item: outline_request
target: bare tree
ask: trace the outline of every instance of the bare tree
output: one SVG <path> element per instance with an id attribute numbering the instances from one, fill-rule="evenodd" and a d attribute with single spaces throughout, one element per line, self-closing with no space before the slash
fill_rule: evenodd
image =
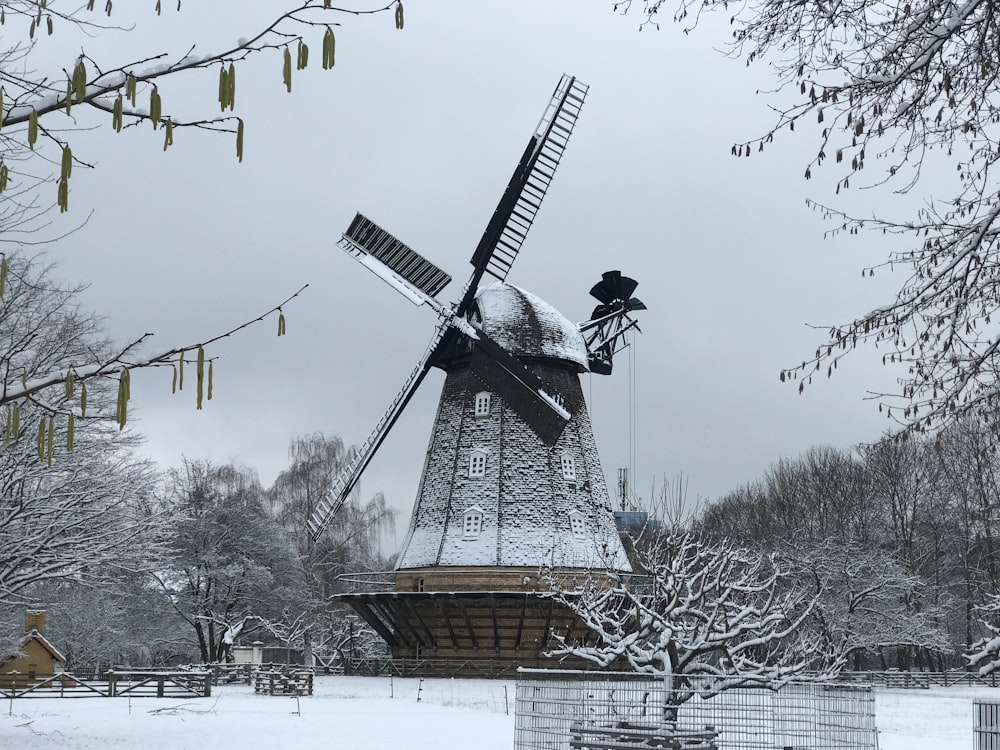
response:
<path id="1" fill-rule="evenodd" d="M 758 549 L 780 553 L 799 573 L 826 590 L 817 610 L 818 626 L 832 644 L 849 632 L 869 644 L 862 653 L 852 646 L 856 665 L 893 659 L 900 668 L 921 667 L 968 651 L 981 636 L 981 608 L 998 589 L 997 509 L 1000 505 L 1000 470 L 991 427 L 970 413 L 933 436 L 916 436 L 905 441 L 889 440 L 857 447 L 858 458 L 839 452 L 812 449 L 798 458 L 778 460 L 761 479 L 734 491 L 705 507 L 695 526 L 713 538 L 729 538 Z M 871 603 L 900 621 L 895 633 L 885 631 L 879 636 L 876 619 L 849 621 Z"/>
<path id="2" fill-rule="evenodd" d="M 944 609 L 924 579 L 910 570 L 890 553 L 875 546 L 858 544 L 839 539 L 811 545 L 796 545 L 793 539 L 784 556 L 790 570 L 803 581 L 812 581 L 819 596 L 808 627 L 830 652 L 839 653 L 857 669 L 863 668 L 865 654 L 878 655 L 883 669 L 887 668 L 884 651 L 888 649 L 902 649 L 908 654 L 912 650 L 922 664 L 924 655 L 949 654 L 954 650 L 944 626 Z"/>
<path id="3" fill-rule="evenodd" d="M 998 545 L 997 510 L 1000 505 L 1000 466 L 995 450 L 995 436 L 989 426 L 970 414 L 944 431 L 936 444 L 937 463 L 941 477 L 939 495 L 930 541 L 934 542 L 934 549 L 943 548 L 938 573 L 952 584 L 955 598 L 963 603 L 961 615 L 955 617 L 962 635 L 955 638 L 969 651 L 981 637 L 981 621 L 984 617 L 990 622 L 990 597 L 1000 591 L 1000 549 Z"/>
<path id="4" fill-rule="evenodd" d="M 187 462 L 182 471 L 173 471 L 166 503 L 174 519 L 170 542 L 171 560 L 156 576 L 162 588 L 170 597 L 176 611 L 194 630 L 202 661 L 223 660 L 236 635 L 245 631 L 246 622 L 277 622 L 303 598 L 297 571 L 297 558 L 291 541 L 268 516 L 264 504 L 264 493 L 254 471 L 230 466 L 215 466 L 201 462 Z"/>
<path id="5" fill-rule="evenodd" d="M 969 666 L 977 669 L 980 675 L 988 675 L 1000 670 L 1000 614 L 1000 594 L 992 594 L 981 607 L 977 608 L 979 616 L 979 625 L 985 635 L 973 643 L 968 655 Z"/>
<path id="6" fill-rule="evenodd" d="M 852 216 L 834 208 L 816 204 L 844 233 L 870 229 L 899 236 L 899 249 L 863 271 L 867 277 L 878 269 L 902 271 L 905 275 L 896 297 L 844 324 L 829 328 L 829 337 L 802 364 L 782 370 L 781 379 L 797 382 L 800 391 L 817 376 L 833 374 L 839 361 L 862 343 L 871 343 L 881 351 L 884 363 L 900 373 L 898 392 L 876 392 L 880 408 L 912 431 L 924 431 L 984 403 L 995 405 L 1000 373 L 1000 294 L 994 281 L 1000 269 L 1000 189 L 994 173 L 1000 153 L 997 111 L 1000 88 L 1000 20 L 993 0 L 845 0 L 841 2 L 766 0 L 736 5 L 725 0 L 645 0 L 641 3 L 628 1 L 617 4 L 619 11 L 638 10 L 647 26 L 669 12 L 689 32 L 705 14 L 717 11 L 727 16 L 733 33 L 729 54 L 748 63 L 765 63 L 778 80 L 772 96 L 777 122 L 765 132 L 731 146 L 733 155 L 744 158 L 764 152 L 775 139 L 797 128 L 814 128 L 818 145 L 803 169 L 806 180 L 827 172 L 837 192 L 860 187 L 906 193 L 918 185 L 925 170 L 933 173 L 932 193 L 916 214 L 904 219 L 884 215 Z"/>
<path id="7" fill-rule="evenodd" d="M 636 575 L 594 571 L 583 584 L 566 589 L 564 578 L 551 571 L 546 575 L 558 601 L 575 613 L 590 632 L 587 640 L 572 640 L 557 633 L 552 634 L 559 645 L 550 655 L 574 655 L 604 667 L 620 664 L 638 672 L 658 674 L 685 700 L 695 690 L 706 695 L 745 685 L 777 686 L 810 670 L 831 670 L 839 665 L 836 655 L 823 651 L 821 642 L 807 638 L 805 625 L 816 604 L 816 597 L 792 585 L 773 557 L 723 541 L 708 541 L 691 533 L 671 531 L 648 541 L 637 540 L 632 562 Z"/>
<path id="8" fill-rule="evenodd" d="M 28 403 L 15 414 L 7 412 L 6 435 L 0 454 L 0 602 L 22 601 L 31 586 L 39 582 L 70 577 L 85 585 L 100 586 L 113 579 L 115 572 L 145 570 L 159 561 L 156 531 L 162 526 L 151 505 L 155 478 L 148 464 L 135 458 L 131 450 L 135 438 L 119 433 L 112 420 L 114 395 L 99 386 L 91 389 L 87 419 L 80 422 L 71 435 L 76 448 L 69 454 L 70 429 L 49 416 L 71 398 L 64 388 L 45 404 Z M 41 369 L 64 370 L 79 356 L 102 356 L 106 348 L 99 320 L 77 308 L 76 290 L 59 288 L 47 268 L 35 262 L 19 259 L 18 272 L 0 303 L 0 374 L 5 381 Z"/>
<path id="9" fill-rule="evenodd" d="M 892 542 L 892 547 L 912 571 L 920 570 L 922 553 L 918 531 L 928 512 L 926 508 L 933 500 L 940 470 L 940 462 L 936 460 L 932 445 L 924 441 L 884 441 L 860 448 L 870 491 L 869 500 L 881 510 L 882 521 Z"/>
<path id="10" fill-rule="evenodd" d="M 648 512 L 649 516 L 672 527 L 685 527 L 690 525 L 697 515 L 706 498 L 699 496 L 692 501 L 688 495 L 689 477 L 681 473 L 669 478 L 665 474 L 658 488 L 654 479 L 651 487 L 648 504 Z"/>
<path id="11" fill-rule="evenodd" d="M 395 9 L 396 28 L 403 28 L 402 4 L 397 0 L 379 5 L 355 8 L 334 7 L 329 0 L 287 0 L 274 5 L 271 17 L 258 28 L 232 29 L 236 42 L 214 50 L 197 50 L 189 39 L 159 35 L 158 48 L 139 59 L 104 59 L 87 51 L 101 35 L 123 33 L 156 22 L 152 6 L 127 27 L 116 25 L 112 2 L 103 3 L 103 15 L 92 0 L 85 5 L 58 0 L 10 0 L 4 4 L 5 26 L 9 30 L 0 49 L 0 76 L 4 136 L 0 144 L 0 216 L 33 217 L 55 203 L 64 212 L 68 207 L 69 183 L 75 168 L 91 168 L 89 161 L 72 152 L 68 138 L 80 127 L 99 122 L 87 119 L 95 114 L 103 125 L 120 132 L 145 122 L 163 132 L 163 149 L 171 147 L 175 130 L 187 128 L 226 132 L 236 135 L 236 158 L 243 159 L 243 120 L 236 115 L 236 72 L 248 58 L 269 53 L 280 58 L 284 88 L 291 93 L 293 76 L 310 64 L 309 41 L 323 54 L 312 56 L 312 63 L 328 70 L 335 66 L 336 41 L 333 28 L 345 17 L 378 14 Z M 216 72 L 219 111 L 201 112 L 187 118 L 177 113 L 183 108 L 166 93 L 170 83 L 191 71 Z M 48 37 L 55 35 L 73 52 L 72 57 L 53 64 Z M 49 201 L 33 202 L 37 187 L 50 181 L 59 185 Z M 235 26 L 241 18 L 227 15 L 217 22 Z M 57 176 L 48 172 L 53 164 L 61 165 Z M 154 12 L 158 16 L 163 8 L 158 1 Z"/>
<path id="12" fill-rule="evenodd" d="M 64 328 L 59 331 L 54 360 L 51 341 L 40 345 L 37 332 L 24 327 L 18 319 L 43 317 L 73 306 L 83 287 L 55 289 L 43 299 L 37 295 L 35 277 L 41 272 L 51 284 L 51 266 L 40 272 L 38 262 L 20 254 L 3 258 L 0 289 L 0 314 L 12 324 L 0 351 L 0 405 L 5 407 L 6 430 L 5 443 L 15 442 L 25 437 L 20 416 L 22 405 L 28 403 L 50 417 L 59 417 L 59 428 L 66 426 L 67 434 L 72 434 L 76 421 L 87 416 L 87 386 L 93 387 L 93 381 L 113 382 L 118 392 L 113 416 L 120 430 L 125 426 L 131 397 L 130 371 L 151 367 L 165 367 L 173 369 L 173 390 L 183 390 L 185 364 L 195 369 L 193 375 L 197 409 L 212 396 L 212 358 L 205 356 L 205 348 L 275 315 L 279 317 L 279 336 L 285 332 L 282 307 L 298 296 L 304 287 L 272 309 L 227 331 L 214 334 L 201 343 L 181 345 L 150 354 L 141 352 L 141 347 L 153 334 L 147 333 L 125 346 L 115 347 L 104 341 L 99 348 L 86 338 L 79 338 L 85 330 L 94 330 L 96 315 L 76 312 L 73 318 L 64 318 Z M 72 439 L 66 445 L 72 451 Z"/>
<path id="13" fill-rule="evenodd" d="M 79 586 L 74 580 L 68 580 L 33 588 L 33 601 L 42 604 L 49 613 L 46 634 L 67 658 L 67 669 L 97 668 L 102 665 L 119 664 L 142 667 L 175 663 L 178 658 L 189 659 L 194 638 L 171 606 L 170 601 L 147 574 L 133 574 L 116 577 L 113 586 L 98 590 Z"/>
<path id="14" fill-rule="evenodd" d="M 362 504 L 357 489 L 321 536 L 315 540 L 309 532 L 307 522 L 316 506 L 330 491 L 338 474 L 351 457 L 339 438 L 328 438 L 320 433 L 292 437 L 289 449 L 290 465 L 277 478 L 267 494 L 272 515 L 296 543 L 305 596 L 296 612 L 305 612 L 298 638 L 308 652 L 314 647 L 336 651 L 344 633 L 355 633 L 355 646 L 362 642 L 359 628 L 345 620 L 346 613 L 343 608 L 331 607 L 327 598 L 344 590 L 337 577 L 345 573 L 379 571 L 385 567 L 380 551 L 383 535 L 393 529 L 395 512 L 386 506 L 384 497 L 380 492 Z"/>
<path id="15" fill-rule="evenodd" d="M 772 548 L 791 538 L 801 541 L 841 537 L 863 540 L 876 531 L 878 511 L 869 499 L 870 485 L 859 462 L 848 453 L 831 447 L 812 447 L 796 458 L 780 459 L 770 466 L 763 477 L 718 499 L 703 510 L 697 525 L 715 538 L 726 537 Z"/>
<path id="16" fill-rule="evenodd" d="M 293 77 L 310 64 L 309 41 L 313 45 L 312 65 L 328 70 L 336 63 L 336 28 L 345 17 L 394 13 L 396 28 L 404 27 L 401 1 L 351 8 L 334 7 L 330 0 L 300 0 L 273 4 L 270 17 L 257 28 L 235 28 L 225 35 L 240 40 L 217 49 L 197 49 L 190 39 L 160 34 L 156 48 L 136 59 L 105 59 L 107 52 L 95 52 L 95 39 L 152 24 L 168 3 L 151 4 L 137 19 L 116 25 L 124 10 L 108 3 L 70 3 L 66 0 L 10 0 L 3 5 L 5 35 L 0 45 L 0 222 L 0 253 L 0 298 L 9 272 L 17 274 L 10 257 L 28 244 L 54 242 L 74 229 L 55 226 L 53 210 L 68 211 L 73 174 L 93 167 L 97 160 L 72 148 L 70 141 L 79 130 L 102 127 L 134 132 L 144 123 L 161 132 L 164 150 L 172 146 L 175 131 L 186 128 L 227 133 L 235 137 L 235 154 L 242 162 L 244 121 L 236 113 L 236 76 L 248 58 L 271 54 L 281 66 L 284 88 L 291 93 Z M 0 380 L 0 403 L 14 408 L 29 399 L 53 415 L 60 413 L 48 404 L 65 382 L 115 377 L 120 381 L 118 420 L 124 424 L 129 396 L 129 371 L 142 367 L 173 366 L 175 387 L 182 385 L 184 363 L 196 371 L 197 404 L 211 397 L 212 361 L 205 347 L 266 318 L 277 317 L 279 336 L 285 331 L 282 310 L 302 289 L 267 311 L 224 332 L 207 334 L 201 341 L 168 346 L 151 354 L 141 350 L 152 334 L 142 333 L 132 342 L 98 356 L 75 358 L 65 369 L 39 370 L 29 374 L 8 369 Z M 184 102 L 170 95 L 171 84 L 181 77 L 201 74 L 218 92 L 218 110 L 185 112 Z M 238 27 L 242 15 L 224 15 L 221 22 Z M 68 58 L 59 60 L 59 49 L 74 49 Z"/>

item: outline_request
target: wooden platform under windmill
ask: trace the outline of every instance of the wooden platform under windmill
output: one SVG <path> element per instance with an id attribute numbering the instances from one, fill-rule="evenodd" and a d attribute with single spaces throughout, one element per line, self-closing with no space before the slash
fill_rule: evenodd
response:
<path id="1" fill-rule="evenodd" d="M 614 355 L 635 323 L 629 313 L 646 308 L 633 294 L 637 282 L 611 270 L 590 292 L 599 301 L 591 320 L 577 326 L 537 296 L 504 282 L 565 150 L 588 89 L 573 77 L 563 76 L 472 258 L 473 274 L 456 304 L 448 306 L 435 298 L 451 277 L 359 213 L 339 243 L 348 253 L 414 303 L 431 307 L 440 319 L 426 353 L 310 521 L 311 533 L 322 534 L 432 366 L 446 373 L 410 525 L 396 564 L 393 589 L 360 591 L 336 597 L 349 604 L 386 640 L 396 658 L 450 660 L 458 674 L 471 659 L 491 658 L 531 667 L 543 666 L 552 632 L 573 632 L 576 620 L 549 596 L 551 576 L 570 588 L 594 570 L 631 570 L 618 533 L 579 377 L 583 373 L 610 374 Z"/>

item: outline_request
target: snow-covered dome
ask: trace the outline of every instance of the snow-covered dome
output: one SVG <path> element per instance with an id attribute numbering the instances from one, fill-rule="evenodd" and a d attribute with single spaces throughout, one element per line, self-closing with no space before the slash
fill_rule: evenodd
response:
<path id="1" fill-rule="evenodd" d="M 481 321 L 477 321 L 486 333 L 507 351 L 521 359 L 555 359 L 571 364 L 579 373 L 588 371 L 588 357 L 584 338 L 576 326 L 549 304 L 536 296 L 512 285 L 498 282 L 481 288 L 477 293 L 476 302 Z"/>

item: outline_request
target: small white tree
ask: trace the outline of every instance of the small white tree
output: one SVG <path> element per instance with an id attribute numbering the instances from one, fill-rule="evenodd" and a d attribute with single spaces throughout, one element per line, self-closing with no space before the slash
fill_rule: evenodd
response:
<path id="1" fill-rule="evenodd" d="M 829 650 L 844 654 L 844 659 L 860 658 L 863 653 L 898 647 L 912 647 L 939 654 L 953 651 L 945 628 L 945 609 L 930 596 L 924 596 L 928 586 L 922 577 L 906 569 L 894 555 L 878 547 L 831 539 L 789 551 L 790 565 L 804 581 L 812 580 L 819 594 L 810 625 L 817 639 L 825 642 Z"/>
<path id="2" fill-rule="evenodd" d="M 550 656 L 573 655 L 607 668 L 621 663 L 638 672 L 663 676 L 673 703 L 681 703 L 696 692 L 707 696 L 744 685 L 777 686 L 812 669 L 827 673 L 839 667 L 839 659 L 824 652 L 819 641 L 804 638 L 803 627 L 817 600 L 793 585 L 771 557 L 727 542 L 710 542 L 690 532 L 670 531 L 649 541 L 641 539 L 634 545 L 633 566 L 638 573 L 592 572 L 583 584 L 571 589 L 562 588 L 560 577 L 550 571 L 547 577 L 558 601 L 570 609 L 597 639 L 591 645 L 553 632 L 557 645 Z"/>
<path id="3" fill-rule="evenodd" d="M 1000 594 L 992 594 L 988 598 L 986 603 L 978 608 L 980 615 L 980 625 L 987 634 L 973 645 L 971 652 L 968 654 L 969 666 L 976 668 L 981 677 L 1000 671 L 1000 627 L 996 623 L 1000 614 Z"/>
<path id="4" fill-rule="evenodd" d="M 0 603 L 16 604 L 31 600 L 30 588 L 42 582 L 68 579 L 99 588 L 120 573 L 140 572 L 158 565 L 157 531 L 162 521 L 149 508 L 155 485 L 151 467 L 130 451 L 135 439 L 119 431 L 113 421 L 113 393 L 99 382 L 92 382 L 89 397 L 83 395 L 84 388 L 62 387 L 43 396 L 34 393 L 16 412 L 4 412 L 4 438 L 0 440 Z M 8 382 L 32 377 L 38 371 L 66 371 L 79 357 L 103 357 L 108 347 L 98 318 L 79 309 L 76 289 L 60 288 L 45 266 L 18 256 L 13 263 L 6 294 L 0 300 L 0 394 Z M 52 417 L 78 407 L 83 399 L 89 402 L 85 419 L 63 422 Z"/>
<path id="5" fill-rule="evenodd" d="M 175 610 L 193 629 L 197 638 L 201 660 L 206 662 L 223 660 L 239 631 L 245 635 L 251 623 L 280 622 L 286 609 L 304 598 L 295 551 L 291 542 L 267 515 L 263 502 L 264 492 L 253 470 L 229 465 L 215 466 L 205 462 L 186 462 L 182 470 L 172 472 L 165 504 L 174 519 L 169 542 L 171 559 L 165 570 L 157 574 L 159 583 L 170 598 Z"/>

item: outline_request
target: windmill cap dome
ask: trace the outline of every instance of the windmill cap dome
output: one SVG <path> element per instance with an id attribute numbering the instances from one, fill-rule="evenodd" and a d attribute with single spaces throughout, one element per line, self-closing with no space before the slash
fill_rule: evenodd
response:
<path id="1" fill-rule="evenodd" d="M 538 297 L 513 285 L 497 282 L 479 289 L 476 298 L 482 329 L 508 352 L 521 358 L 559 360 L 573 365 L 578 372 L 588 372 L 588 355 L 584 338 L 577 326 L 566 318 L 552 306 Z"/>

